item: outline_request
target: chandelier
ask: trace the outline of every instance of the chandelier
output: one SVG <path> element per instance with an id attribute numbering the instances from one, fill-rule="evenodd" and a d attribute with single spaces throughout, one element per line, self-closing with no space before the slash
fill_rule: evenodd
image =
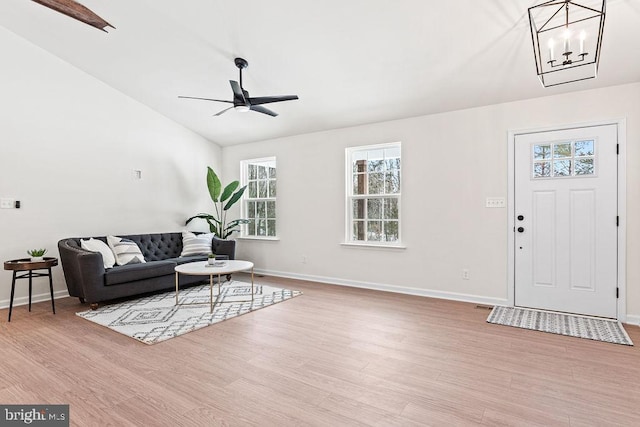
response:
<path id="1" fill-rule="evenodd" d="M 537 74 L 543 86 L 548 87 L 594 78 L 597 76 L 605 17 L 606 0 L 581 0 L 582 5 L 572 0 L 550 0 L 528 9 Z"/>

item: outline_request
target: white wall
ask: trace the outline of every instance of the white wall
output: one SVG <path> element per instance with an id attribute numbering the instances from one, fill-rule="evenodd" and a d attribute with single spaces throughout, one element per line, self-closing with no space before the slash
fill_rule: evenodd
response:
<path id="1" fill-rule="evenodd" d="M 22 209 L 0 209 L 0 260 L 27 257 L 26 249 L 46 247 L 50 256 L 57 256 L 57 241 L 64 237 L 180 231 L 187 217 L 210 208 L 206 187 L 206 166 L 220 167 L 221 151 L 219 147 L 46 52 L 0 27 L 0 51 L 3 57 L 0 79 L 0 196 L 21 200 Z M 2 269 L 0 273 L 0 306 L 7 307 L 10 293 L 11 273 Z M 61 266 L 54 269 L 54 288 L 60 295 L 66 291 Z M 27 280 L 18 280 L 16 288 L 16 302 L 24 303 L 28 287 Z M 47 279 L 35 279 L 34 294 L 48 293 Z M 132 180 L 132 169 L 142 170 L 142 180 Z"/>
<path id="2" fill-rule="evenodd" d="M 485 209 L 485 198 L 491 196 L 507 197 L 507 131 L 623 118 L 627 119 L 628 244 L 627 297 L 629 315 L 640 315 L 640 265 L 636 261 L 640 255 L 638 217 L 640 213 L 640 195 L 637 183 L 640 177 L 640 83 L 627 85 L 484 107 L 229 147 L 223 148 L 224 174 L 228 180 L 239 176 L 239 160 L 276 155 L 278 171 L 278 226 L 280 241 L 270 242 L 243 240 L 239 242 L 238 256 L 255 261 L 256 268 L 280 274 L 422 294 L 489 302 L 505 302 L 507 297 L 507 209 Z M 402 235 L 406 250 L 386 250 L 345 247 L 340 245 L 344 238 L 344 147 L 402 141 Z M 470 269 L 470 280 L 462 280 L 462 268 Z M 301 263 L 302 254 L 307 257 L 307 264 Z"/>

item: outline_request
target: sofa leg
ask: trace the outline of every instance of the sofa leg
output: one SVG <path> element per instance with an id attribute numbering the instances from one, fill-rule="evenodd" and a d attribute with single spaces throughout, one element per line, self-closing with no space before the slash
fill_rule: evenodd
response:
<path id="1" fill-rule="evenodd" d="M 80 303 L 84 304 L 85 303 L 85 299 L 81 297 L 79 297 L 79 299 Z"/>
<path id="2" fill-rule="evenodd" d="M 227 281 L 231 281 L 231 276 L 232 278 L 231 274 L 230 274 L 226 275 L 226 277 Z"/>
<path id="3" fill-rule="evenodd" d="M 96 310 L 98 307 L 98 303 L 91 303 L 90 306 L 91 310 Z"/>

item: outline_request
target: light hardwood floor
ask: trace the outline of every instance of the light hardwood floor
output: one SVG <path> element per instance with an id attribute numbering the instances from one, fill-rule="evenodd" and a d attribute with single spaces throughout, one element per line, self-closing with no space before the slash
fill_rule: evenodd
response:
<path id="1" fill-rule="evenodd" d="M 151 346 L 146 345 L 75 316 L 75 312 L 87 308 L 72 298 L 57 300 L 57 315 L 52 315 L 48 301 L 34 305 L 32 314 L 23 306 L 14 309 L 11 323 L 6 322 L 7 310 L 0 310 L 0 404 L 70 403 L 71 425 L 86 426 L 279 426 L 302 425 L 336 426 L 351 425 L 395 426 L 432 425 L 567 425 L 576 426 L 609 425 L 640 426 L 640 349 L 487 324 L 488 311 L 470 304 L 276 278 L 260 278 L 256 281 L 304 291 L 300 297 Z M 627 326 L 630 337 L 640 346 L 640 327 Z"/>

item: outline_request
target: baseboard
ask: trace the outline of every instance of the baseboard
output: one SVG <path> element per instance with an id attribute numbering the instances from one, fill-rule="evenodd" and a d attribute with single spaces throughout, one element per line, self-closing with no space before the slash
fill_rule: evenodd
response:
<path id="1" fill-rule="evenodd" d="M 32 304 L 45 301 L 51 301 L 50 292 L 46 292 L 32 295 Z M 18 297 L 14 298 L 13 307 L 20 306 L 28 304 L 28 295 L 23 297 Z M 54 291 L 54 299 L 64 298 L 69 296 L 68 290 L 61 290 L 57 291 Z M 10 299 L 0 300 L 0 309 L 9 308 Z"/>
<path id="2" fill-rule="evenodd" d="M 640 315 L 628 315 L 626 316 L 626 320 L 624 323 L 632 325 L 640 326 Z"/>
<path id="3" fill-rule="evenodd" d="M 276 271 L 259 269 L 255 269 L 255 273 L 271 276 L 311 281 L 327 284 L 360 288 L 412 295 L 450 300 L 487 305 L 508 305 L 507 299 L 494 298 L 475 295 L 433 290 L 397 286 L 385 284 L 348 280 L 337 278 Z"/>

